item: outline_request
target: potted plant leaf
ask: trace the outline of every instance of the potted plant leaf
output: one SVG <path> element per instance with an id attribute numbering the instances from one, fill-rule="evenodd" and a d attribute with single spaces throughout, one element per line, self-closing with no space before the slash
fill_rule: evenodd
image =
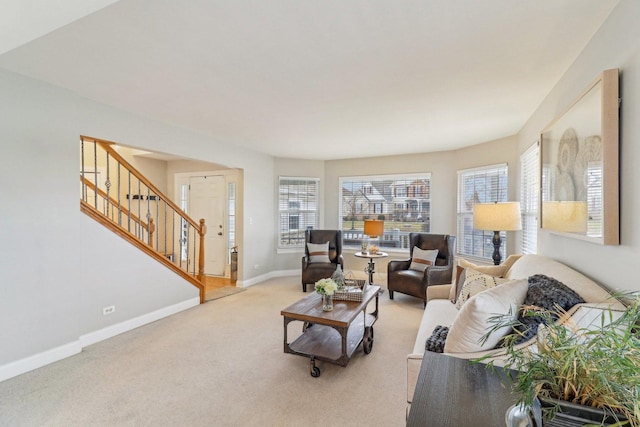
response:
<path id="1" fill-rule="evenodd" d="M 536 343 L 525 347 L 516 345 L 521 335 L 518 328 L 521 324 L 510 315 L 493 317 L 486 336 L 508 324 L 514 326 L 514 332 L 504 338 L 502 344 L 506 352 L 504 367 L 512 370 L 513 389 L 518 396 L 517 407 L 534 408 L 541 403 L 546 426 L 572 426 L 595 425 L 640 427 L 640 337 L 638 329 L 640 317 L 640 298 L 635 296 L 626 298 L 627 310 L 614 310 L 609 307 L 599 308 L 597 316 L 591 311 L 591 322 L 586 326 L 576 321 L 576 313 L 568 313 L 562 310 L 546 310 L 534 306 L 522 307 L 522 317 L 537 316 L 540 322 Z M 586 306 L 578 309 L 594 309 Z M 486 360 L 491 355 L 477 360 Z"/>

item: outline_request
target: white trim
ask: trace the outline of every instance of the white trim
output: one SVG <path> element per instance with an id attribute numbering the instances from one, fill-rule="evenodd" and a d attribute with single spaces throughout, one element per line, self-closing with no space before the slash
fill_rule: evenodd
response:
<path id="1" fill-rule="evenodd" d="M 476 167 L 467 169 L 459 170 L 457 172 L 458 176 L 459 175 L 463 173 L 468 173 L 477 171 L 481 171 L 489 169 L 496 169 L 504 167 L 508 167 L 508 163 L 497 163 L 499 164 L 495 164 L 489 165 Z"/>
<path id="2" fill-rule="evenodd" d="M 155 321 L 199 305 L 199 296 L 143 315 L 81 336 L 76 340 L 58 347 L 53 348 L 4 365 L 0 365 L 0 382 L 64 359 L 82 352 L 83 348 Z"/>
<path id="3" fill-rule="evenodd" d="M 356 175 L 352 176 L 348 175 L 344 175 L 339 177 L 339 185 L 342 186 L 342 180 L 353 180 L 358 179 L 365 180 L 369 180 L 373 178 L 381 180 L 396 180 L 412 178 L 424 178 L 431 179 L 432 172 L 426 172 L 421 172 L 410 173 L 388 174 L 382 174 L 360 175 Z"/>
<path id="4" fill-rule="evenodd" d="M 0 366 L 0 382 L 39 368 L 82 352 L 82 348 L 79 339 L 70 343 L 32 355 L 22 359 Z"/>
<path id="5" fill-rule="evenodd" d="M 254 277 L 250 279 L 242 281 L 238 281 L 235 286 L 246 288 L 260 283 L 267 280 L 274 278 L 281 277 L 295 276 L 301 274 L 300 270 L 296 269 L 297 270 L 282 270 L 274 271 Z"/>
<path id="6" fill-rule="evenodd" d="M 137 328 L 144 325 L 199 305 L 199 297 L 197 297 L 145 314 L 137 317 L 81 336 L 79 338 L 82 348 L 113 337 L 120 334 Z"/>

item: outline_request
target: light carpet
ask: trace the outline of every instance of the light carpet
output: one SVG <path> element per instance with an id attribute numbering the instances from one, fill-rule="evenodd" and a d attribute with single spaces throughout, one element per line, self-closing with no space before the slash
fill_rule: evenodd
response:
<path id="1" fill-rule="evenodd" d="M 225 286 L 223 287 L 213 288 L 206 291 L 205 300 L 210 301 L 225 297 L 231 295 L 237 294 L 246 290 L 246 288 L 231 286 Z"/>
<path id="2" fill-rule="evenodd" d="M 411 352 L 422 313 L 422 301 L 400 294 L 391 302 L 386 291 L 380 298 L 380 316 L 375 326 L 375 339 L 371 353 L 367 355 L 359 347 L 347 367 L 318 362 L 322 375 L 316 379 L 309 375 L 309 358 L 283 353 L 283 321 L 280 310 L 306 295 L 300 291 L 299 276 L 269 280 L 251 287 L 245 292 L 209 302 L 88 347 L 78 355 L 0 383 L 0 426 L 364 426 L 404 426 L 406 405 L 406 355 Z M 290 322 L 289 338 L 301 331 L 301 322 Z"/>

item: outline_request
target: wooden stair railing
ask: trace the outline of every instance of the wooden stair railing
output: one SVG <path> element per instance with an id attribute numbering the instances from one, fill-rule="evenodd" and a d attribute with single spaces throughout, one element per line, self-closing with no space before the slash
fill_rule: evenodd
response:
<path id="1" fill-rule="evenodd" d="M 201 303 L 205 302 L 204 265 L 205 256 L 204 239 L 206 228 L 204 218 L 197 223 L 181 208 L 160 191 L 156 186 L 117 152 L 113 147 L 115 143 L 81 135 L 81 169 L 80 173 L 81 191 L 81 211 L 116 233 L 188 281 L 199 289 Z"/>

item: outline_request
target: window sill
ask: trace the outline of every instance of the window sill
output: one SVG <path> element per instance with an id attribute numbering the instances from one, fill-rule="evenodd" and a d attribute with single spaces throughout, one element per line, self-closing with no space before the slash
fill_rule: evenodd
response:
<path id="1" fill-rule="evenodd" d="M 298 254 L 303 255 L 304 253 L 304 247 L 296 247 L 294 248 L 277 248 L 276 254 Z"/>

